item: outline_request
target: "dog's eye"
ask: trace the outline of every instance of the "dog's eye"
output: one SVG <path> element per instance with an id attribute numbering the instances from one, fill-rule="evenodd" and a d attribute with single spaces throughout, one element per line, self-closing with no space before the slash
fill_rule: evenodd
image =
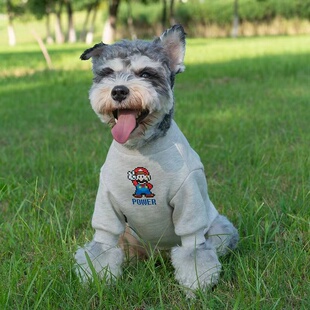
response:
<path id="1" fill-rule="evenodd" d="M 141 72 L 139 76 L 142 78 L 146 78 L 146 79 L 151 77 L 152 75 L 148 72 L 144 72 L 146 71 L 142 72 Z"/>
<path id="2" fill-rule="evenodd" d="M 155 78 L 159 75 L 158 74 L 155 69 L 149 68 L 145 68 L 139 72 L 138 75 L 139 77 L 147 79 L 154 78 Z"/>
<path id="3" fill-rule="evenodd" d="M 100 75 L 102 77 L 106 77 L 112 74 L 113 73 L 115 72 L 110 68 L 108 67 L 103 69 L 97 74 Z"/>

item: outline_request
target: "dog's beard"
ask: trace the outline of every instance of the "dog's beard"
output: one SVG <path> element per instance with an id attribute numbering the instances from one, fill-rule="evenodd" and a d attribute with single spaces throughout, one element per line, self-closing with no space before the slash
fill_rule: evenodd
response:
<path id="1" fill-rule="evenodd" d="M 173 95 L 171 90 L 165 94 L 160 94 L 152 87 L 148 83 L 140 81 L 136 82 L 133 80 L 122 84 L 128 88 L 130 93 L 127 98 L 120 102 L 113 100 L 111 96 L 111 91 L 115 85 L 115 81 L 110 83 L 94 84 L 90 92 L 90 99 L 93 109 L 99 116 L 103 122 L 109 124 L 112 129 L 111 131 L 114 139 L 121 144 L 125 144 L 130 147 L 135 147 L 150 139 L 154 132 L 158 124 L 160 124 L 173 107 Z"/>

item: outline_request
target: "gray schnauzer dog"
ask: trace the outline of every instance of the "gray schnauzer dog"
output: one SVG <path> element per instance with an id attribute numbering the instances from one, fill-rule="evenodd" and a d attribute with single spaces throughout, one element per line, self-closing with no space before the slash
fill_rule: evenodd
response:
<path id="1" fill-rule="evenodd" d="M 93 240 L 82 248 L 78 249 L 75 256 L 79 276 L 85 281 L 92 279 L 96 274 L 101 278 L 108 281 L 122 274 L 122 264 L 126 253 L 130 255 L 147 256 L 155 250 L 171 250 L 171 259 L 176 279 L 190 297 L 194 295 L 195 290 L 210 288 L 218 282 L 221 266 L 218 257 L 225 254 L 236 247 L 238 240 L 238 232 L 225 216 L 220 215 L 209 199 L 204 169 L 199 157 L 191 147 L 173 119 L 174 103 L 173 89 L 176 74 L 184 71 L 185 33 L 181 25 L 176 25 L 166 31 L 159 37 L 150 42 L 140 40 L 130 41 L 124 40 L 111 45 L 100 43 L 85 51 L 81 56 L 82 60 L 92 59 L 94 79 L 89 95 L 92 107 L 103 122 L 109 124 L 114 138 L 105 162 L 101 169 L 99 185 L 92 222 L 95 232 Z"/>

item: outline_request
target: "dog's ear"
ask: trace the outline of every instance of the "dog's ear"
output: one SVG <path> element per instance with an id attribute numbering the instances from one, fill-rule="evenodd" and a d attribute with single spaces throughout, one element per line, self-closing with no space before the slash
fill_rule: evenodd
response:
<path id="1" fill-rule="evenodd" d="M 162 45 L 170 59 L 171 70 L 176 74 L 184 71 L 185 67 L 183 63 L 185 54 L 185 39 L 186 33 L 181 25 L 175 25 L 163 32 L 159 39 L 160 39 Z"/>
<path id="2" fill-rule="evenodd" d="M 86 50 L 83 53 L 80 57 L 81 60 L 87 60 L 91 58 L 91 57 L 98 56 L 96 57 L 100 56 L 104 49 L 107 45 L 102 42 L 93 46 L 93 47 Z"/>

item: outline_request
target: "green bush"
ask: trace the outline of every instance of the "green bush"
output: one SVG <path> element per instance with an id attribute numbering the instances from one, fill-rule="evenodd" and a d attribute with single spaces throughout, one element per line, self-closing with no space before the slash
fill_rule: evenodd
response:
<path id="1" fill-rule="evenodd" d="M 161 22 L 162 11 L 162 7 L 158 3 L 154 3 L 146 5 L 139 3 L 135 3 L 131 5 L 131 13 L 136 27 L 142 26 L 145 27 L 151 27 L 155 24 Z M 127 2 L 121 3 L 118 19 L 118 22 L 123 25 L 126 25 L 129 14 L 128 6 Z"/>
<path id="2" fill-rule="evenodd" d="M 205 24 L 212 23 L 216 23 L 220 25 L 225 24 L 231 21 L 233 12 L 233 7 L 227 5 L 227 0 L 221 0 L 217 1 L 207 1 L 203 2 L 197 1 L 193 1 L 186 3 L 181 3 L 176 7 L 175 16 L 177 20 L 183 24 L 193 23 Z"/>
<path id="3" fill-rule="evenodd" d="M 221 26 L 231 24 L 233 18 L 234 0 L 192 0 L 184 3 L 176 1 L 175 10 L 175 18 L 178 23 L 188 26 L 216 24 Z M 288 19 L 299 18 L 310 19 L 310 0 L 239 0 L 239 15 L 240 21 L 257 22 L 268 22 L 276 17 L 282 17 Z M 152 27 L 156 24 L 160 24 L 162 17 L 162 7 L 161 2 L 144 4 L 133 2 L 132 7 L 132 16 L 136 27 Z M 121 5 L 119 20 L 121 24 L 126 25 L 128 14 L 126 2 Z"/>

